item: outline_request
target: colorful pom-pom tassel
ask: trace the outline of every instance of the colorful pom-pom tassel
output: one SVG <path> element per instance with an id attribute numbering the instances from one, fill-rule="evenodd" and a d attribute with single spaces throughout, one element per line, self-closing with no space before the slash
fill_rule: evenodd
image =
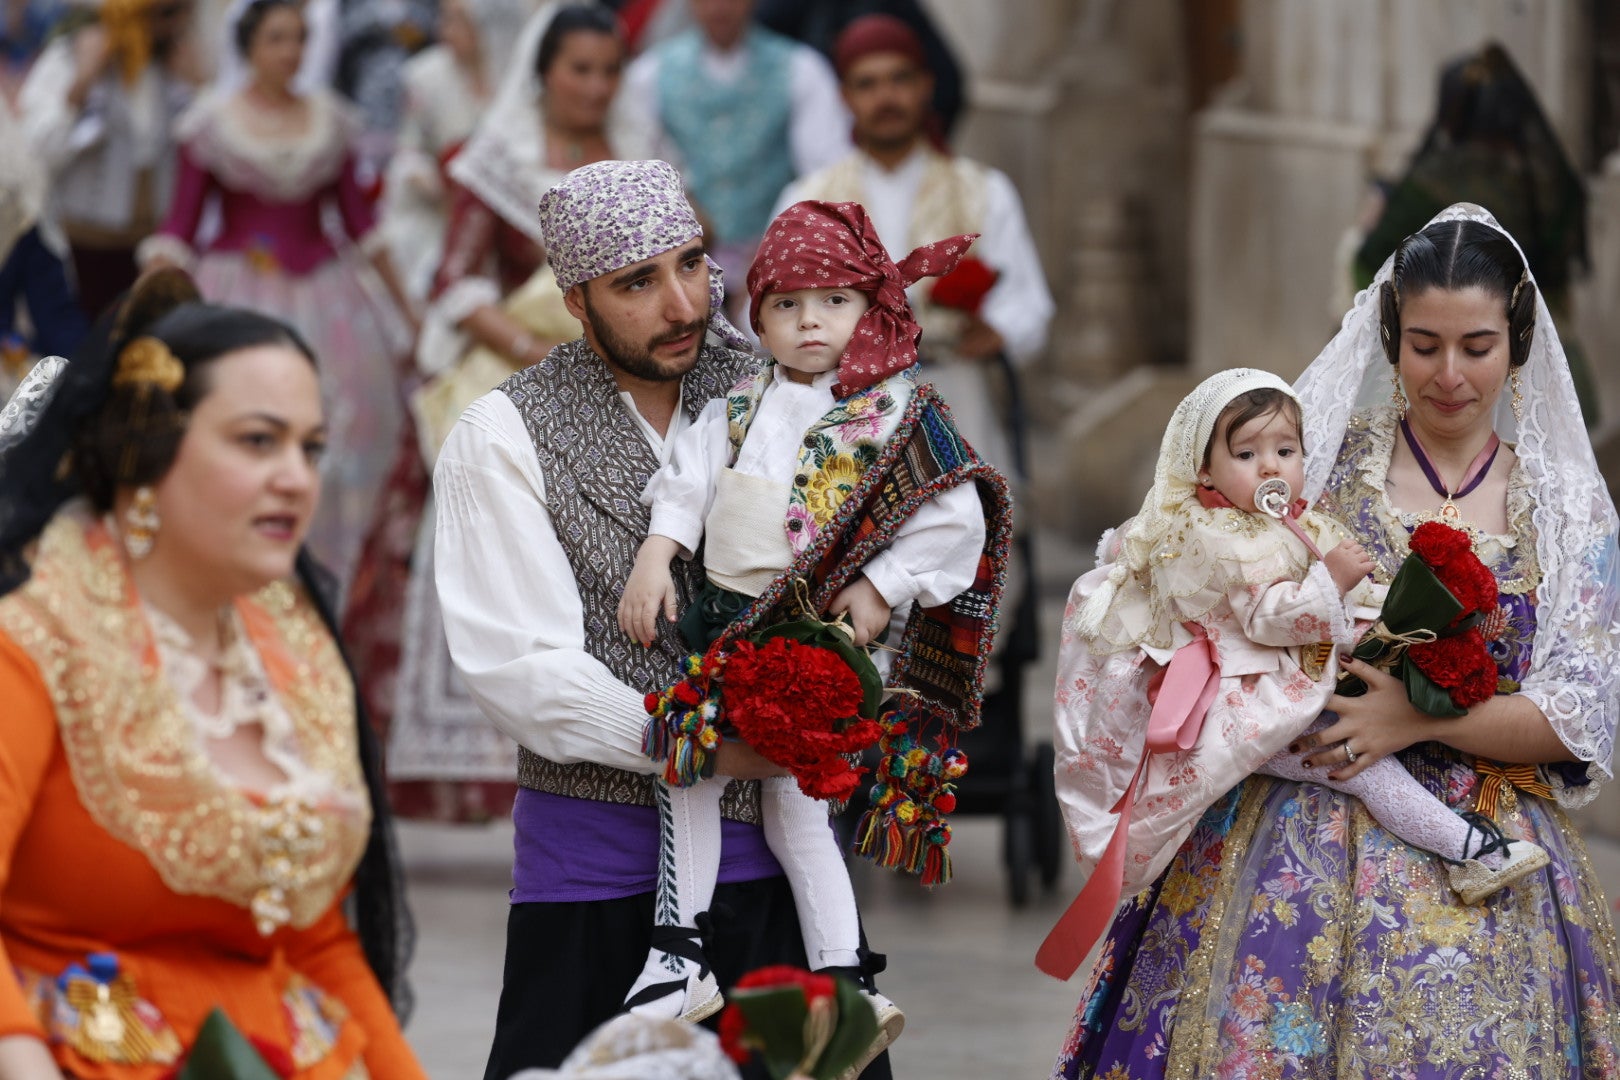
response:
<path id="1" fill-rule="evenodd" d="M 714 683 L 706 671 L 702 656 L 692 655 L 685 664 L 686 677 L 660 691 L 648 694 L 644 703 L 650 716 L 643 733 L 642 750 L 649 758 L 663 764 L 662 777 L 673 786 L 690 786 L 713 775 L 715 754 L 722 740 L 719 728 L 720 715 Z"/>
<path id="2" fill-rule="evenodd" d="M 954 781 L 967 773 L 968 756 L 957 746 L 930 751 L 912 731 L 911 718 L 897 709 L 880 718 L 885 730 L 878 744 L 884 756 L 876 771 L 879 781 L 870 788 L 870 807 L 857 826 L 853 850 L 885 867 L 917 874 L 925 886 L 946 884 L 953 874 L 948 849 L 951 831 L 943 816 L 957 809 Z"/>

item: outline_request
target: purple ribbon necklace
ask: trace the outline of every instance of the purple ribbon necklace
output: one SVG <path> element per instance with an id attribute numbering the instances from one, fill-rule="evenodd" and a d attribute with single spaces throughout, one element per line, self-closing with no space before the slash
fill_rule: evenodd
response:
<path id="1" fill-rule="evenodd" d="M 1473 460 L 1466 471 L 1463 479 L 1455 490 L 1448 490 L 1442 481 L 1431 459 L 1412 430 L 1406 417 L 1400 419 L 1400 429 L 1418 464 L 1434 492 L 1444 497 L 1444 502 L 1434 515 L 1452 524 L 1460 523 L 1461 515 L 1454 503 L 1454 498 L 1465 497 L 1480 485 L 1493 464 L 1501 443 L 1497 435 L 1493 430 L 1486 445 Z"/>

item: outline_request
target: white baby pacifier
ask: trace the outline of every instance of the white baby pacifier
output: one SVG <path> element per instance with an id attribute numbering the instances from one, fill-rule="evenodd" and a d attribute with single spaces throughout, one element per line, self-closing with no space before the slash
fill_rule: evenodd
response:
<path id="1" fill-rule="evenodd" d="M 1254 493 L 1254 505 L 1261 512 L 1278 519 L 1286 518 L 1292 502 L 1291 487 L 1287 481 L 1279 477 L 1274 477 L 1264 481 L 1257 486 Z"/>

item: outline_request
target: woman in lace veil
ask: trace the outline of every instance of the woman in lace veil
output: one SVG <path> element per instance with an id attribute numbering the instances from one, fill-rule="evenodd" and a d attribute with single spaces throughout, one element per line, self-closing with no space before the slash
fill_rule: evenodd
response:
<path id="1" fill-rule="evenodd" d="M 344 624 L 372 715 L 386 733 L 395 807 L 404 816 L 480 822 L 507 815 L 515 791 L 516 747 L 487 721 L 452 668 L 433 587 L 432 543 L 434 515 L 428 476 L 440 443 L 464 407 L 515 371 L 544 357 L 554 344 L 579 336 L 580 324 L 567 313 L 545 257 L 537 206 L 547 189 L 573 167 L 602 159 L 646 157 L 651 141 L 622 120 L 614 102 L 625 51 L 614 13 L 597 3 L 545 3 L 526 23 L 488 113 L 449 165 L 449 224 L 416 358 L 427 382 L 410 401 L 416 438 L 401 448 L 366 546 Z"/>
<path id="2" fill-rule="evenodd" d="M 381 208 L 382 226 L 388 234 L 392 256 L 413 299 L 425 297 L 441 257 L 448 205 L 446 169 L 487 112 L 535 5 L 531 0 L 444 0 L 439 6 L 438 42 L 413 55 L 402 68 L 403 115 L 394 150 L 388 162 Z"/>
<path id="3" fill-rule="evenodd" d="M 1547 847 L 1552 866 L 1476 906 L 1459 903 L 1436 860 L 1383 832 L 1357 801 L 1318 785 L 1251 777 L 1207 812 L 1162 877 L 1117 915 L 1054 1074 L 1063 1077 L 1578 1075 L 1598 1062 L 1620 1063 L 1620 958 L 1606 900 L 1565 810 L 1585 804 L 1611 776 L 1617 690 L 1615 623 L 1620 595 L 1615 512 L 1582 426 L 1565 354 L 1520 249 L 1481 207 L 1458 204 L 1405 240 L 1345 317 L 1339 333 L 1295 385 L 1308 418 L 1306 497 L 1341 520 L 1376 559 L 1375 578 L 1387 583 L 1405 555 L 1411 528 L 1435 517 L 1462 525 L 1497 578 L 1502 602 L 1487 635 L 1500 673 L 1498 697 L 1451 721 L 1416 714 L 1396 680 L 1356 663 L 1370 693 L 1331 702 L 1339 719 L 1299 749 L 1310 766 L 1343 777 L 1391 754 L 1452 808 L 1490 814 L 1508 834 Z"/>

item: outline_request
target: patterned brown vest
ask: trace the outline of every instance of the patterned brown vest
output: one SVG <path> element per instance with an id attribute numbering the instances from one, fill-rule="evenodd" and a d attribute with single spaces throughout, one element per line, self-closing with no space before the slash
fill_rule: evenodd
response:
<path id="1" fill-rule="evenodd" d="M 583 609 L 585 649 L 623 682 L 643 694 L 679 679 L 688 650 L 665 634 L 652 649 L 636 645 L 617 627 L 616 610 L 639 547 L 647 533 L 651 513 L 639 498 L 660 462 L 619 395 L 619 389 L 604 363 L 583 339 L 559 345 L 541 362 L 514 374 L 498 388 L 513 402 L 530 435 L 544 477 L 547 505 L 558 539 L 572 566 Z M 654 806 L 652 777 L 591 763 L 558 764 L 520 747 L 518 783 L 534 790 L 604 802 Z M 756 362 L 750 355 L 705 345 L 695 368 L 683 379 L 683 409 L 694 419 L 709 400 L 723 396 Z M 760 820 L 758 783 L 729 783 L 721 808 L 726 817 L 755 824 Z M 676 560 L 672 570 L 681 607 L 695 596 L 703 577 L 701 560 Z"/>

